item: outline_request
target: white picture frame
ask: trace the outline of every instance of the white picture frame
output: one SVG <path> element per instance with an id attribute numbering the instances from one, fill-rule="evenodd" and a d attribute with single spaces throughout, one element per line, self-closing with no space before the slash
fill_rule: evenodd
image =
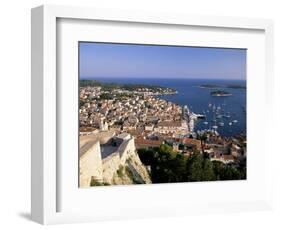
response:
<path id="1" fill-rule="evenodd" d="M 57 78 L 58 72 L 58 39 L 61 20 L 79 21 L 96 21 L 111 24 L 114 28 L 116 22 L 129 23 L 132 28 L 135 23 L 139 25 L 152 25 L 156 28 L 179 28 L 183 31 L 186 27 L 203 30 L 211 29 L 228 31 L 237 30 L 247 33 L 253 31 L 262 34 L 257 44 L 262 44 L 260 61 L 259 73 L 251 72 L 260 76 L 255 86 L 250 83 L 251 93 L 249 104 L 255 96 L 263 101 L 261 107 L 271 113 L 274 102 L 272 93 L 273 77 L 273 25 L 272 20 L 223 17 L 176 15 L 141 12 L 102 10 L 87 8 L 45 5 L 32 9 L 32 184 L 32 196 L 31 211 L 33 220 L 42 224 L 51 224 L 116 219 L 136 218 L 158 216 L 184 215 L 194 213 L 227 212 L 271 209 L 272 205 L 272 184 L 273 184 L 270 153 L 269 138 L 267 138 L 263 150 L 267 152 L 260 159 L 258 164 L 264 159 L 266 163 L 263 170 L 264 175 L 260 181 L 255 183 L 251 189 L 248 184 L 241 185 L 245 191 L 257 189 L 259 182 L 263 189 L 250 201 L 247 195 L 229 199 L 225 197 L 220 201 L 216 199 L 209 202 L 201 202 L 197 200 L 182 202 L 170 200 L 163 206 L 156 198 L 149 203 L 150 207 L 146 211 L 144 206 L 137 202 L 137 208 L 129 201 L 116 202 L 117 207 L 111 207 L 109 203 L 105 203 L 106 209 L 101 209 L 102 202 L 92 207 L 85 208 L 85 211 L 81 211 L 86 204 L 81 200 L 81 207 L 78 208 L 79 197 L 67 196 L 66 188 L 61 187 L 66 185 L 61 180 L 59 174 L 63 174 L 62 170 L 66 170 L 68 166 L 61 167 L 62 162 L 56 154 L 59 148 L 58 137 L 58 98 L 61 93 Z M 126 186 L 122 188 L 118 187 L 95 190 L 75 190 L 88 198 L 90 193 L 95 194 L 91 201 L 102 200 L 106 195 L 120 193 L 122 198 L 129 196 L 123 191 L 125 189 L 139 196 L 148 188 L 143 186 Z M 169 185 L 152 185 L 149 189 L 150 194 L 158 193 L 160 198 L 165 196 L 160 191 L 166 190 L 166 195 L 176 196 L 177 191 L 185 191 L 188 187 L 184 183 Z M 195 195 L 200 189 L 204 190 L 210 187 L 210 191 L 227 187 L 232 188 L 231 182 L 218 185 L 198 183 L 189 185 L 188 189 Z M 261 139 L 250 129 L 252 139 L 256 143 Z M 73 202 L 63 208 L 61 206 L 61 200 Z M 269 125 L 261 131 L 269 133 L 272 126 Z M 147 38 L 146 42 L 154 44 L 158 41 Z M 177 41 L 162 41 L 162 43 L 173 44 Z M 255 126 L 257 119 L 250 123 L 250 128 Z M 254 55 L 249 55 L 254 65 Z M 209 34 L 210 37 L 216 38 L 216 34 Z M 200 42 L 204 47 L 204 41 Z M 238 37 L 233 39 L 239 41 Z M 124 42 L 124 38 L 119 38 Z"/>

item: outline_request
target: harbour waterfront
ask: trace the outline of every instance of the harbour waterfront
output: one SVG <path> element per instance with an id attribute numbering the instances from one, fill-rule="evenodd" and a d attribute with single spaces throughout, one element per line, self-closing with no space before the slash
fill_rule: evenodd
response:
<path id="1" fill-rule="evenodd" d="M 139 78 L 101 78 L 103 77 L 94 79 L 102 82 L 142 84 L 168 87 L 177 90 L 178 94 L 160 96 L 161 98 L 183 106 L 187 105 L 191 111 L 197 114 L 201 114 L 206 116 L 206 119 L 199 119 L 195 122 L 194 131 L 209 129 L 214 129 L 222 136 L 228 137 L 246 133 L 246 87 L 246 81 L 240 80 L 232 80 L 188 79 L 179 79 Z M 232 96 L 220 97 L 212 96 L 211 92 L 218 88 L 218 86 L 230 93 Z M 216 88 L 200 87 L 207 84 L 212 85 L 216 85 Z M 238 85 L 244 87 L 238 88 L 225 87 L 232 85 Z M 92 79 L 88 77 L 84 78 L 81 79 Z"/>

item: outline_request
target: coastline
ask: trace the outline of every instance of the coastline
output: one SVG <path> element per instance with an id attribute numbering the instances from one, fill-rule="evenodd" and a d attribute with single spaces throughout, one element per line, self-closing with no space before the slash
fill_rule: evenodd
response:
<path id="1" fill-rule="evenodd" d="M 221 106 L 225 103 L 224 109 L 230 112 L 232 118 L 223 118 L 225 126 L 219 126 L 218 130 L 220 134 L 227 137 L 229 136 L 238 135 L 242 133 L 246 133 L 246 115 L 241 108 L 246 107 L 246 91 L 238 89 L 230 89 L 227 91 L 231 92 L 232 96 L 211 96 L 210 91 L 199 87 L 193 87 L 196 85 L 201 85 L 207 82 L 226 85 L 226 81 L 229 84 L 245 84 L 245 81 L 219 80 L 212 80 L 208 81 L 199 79 L 200 80 L 190 79 L 164 79 L 144 79 L 106 78 L 102 80 L 106 83 L 114 82 L 124 84 L 122 83 L 143 84 L 155 86 L 170 87 L 177 90 L 176 92 L 170 93 L 160 93 L 150 94 L 150 96 L 158 97 L 167 101 L 181 106 L 188 105 L 192 111 L 198 114 L 206 113 L 206 119 L 209 125 L 205 125 L 203 120 L 200 119 L 195 122 L 195 131 L 200 130 L 209 129 L 213 126 L 212 122 L 213 116 L 208 105 L 210 103 L 217 106 Z M 231 121 L 231 119 L 240 121 L 230 126 L 227 124 Z M 208 109 L 211 112 L 207 113 Z"/>

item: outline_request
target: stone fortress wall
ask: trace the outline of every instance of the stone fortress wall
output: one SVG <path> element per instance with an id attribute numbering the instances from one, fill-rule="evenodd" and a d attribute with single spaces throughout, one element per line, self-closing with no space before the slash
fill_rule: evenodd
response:
<path id="1" fill-rule="evenodd" d="M 116 152 L 115 152 L 106 158 L 102 160 L 103 170 L 103 181 L 108 183 L 112 183 L 112 180 L 115 173 L 116 173 L 120 166 L 124 166 L 126 162 L 127 159 L 134 154 L 136 154 L 135 151 L 134 137 L 129 137 L 129 139 L 123 141 Z"/>
<path id="2" fill-rule="evenodd" d="M 103 182 L 106 183 L 111 183 L 114 175 L 117 171 L 120 165 L 120 159 L 119 152 L 115 152 L 106 158 L 102 160 L 103 172 Z"/>
<path id="3" fill-rule="evenodd" d="M 104 183 L 112 183 L 113 178 L 120 166 L 125 164 L 127 159 L 132 155 L 136 154 L 136 150 L 135 146 L 134 139 L 130 134 L 123 133 L 118 136 L 114 136 L 114 134 L 107 132 L 102 132 L 102 135 L 97 134 L 92 136 L 80 137 L 80 152 L 84 145 L 89 148 L 83 155 L 80 155 L 80 187 L 89 187 L 91 179 L 94 178 L 98 181 Z M 114 152 L 103 158 L 101 148 L 101 144 L 105 144 L 113 140 L 118 146 Z M 95 140 L 95 143 L 91 146 L 92 141 Z M 87 144 L 90 146 L 86 146 Z"/>
<path id="4" fill-rule="evenodd" d="M 88 187 L 90 184 L 92 176 L 93 177 L 97 179 L 95 180 L 102 181 L 103 179 L 103 171 L 101 155 L 96 153 L 100 153 L 100 142 L 98 141 L 94 141 L 96 142 L 91 143 L 91 147 L 82 155 L 80 155 L 80 187 Z"/>

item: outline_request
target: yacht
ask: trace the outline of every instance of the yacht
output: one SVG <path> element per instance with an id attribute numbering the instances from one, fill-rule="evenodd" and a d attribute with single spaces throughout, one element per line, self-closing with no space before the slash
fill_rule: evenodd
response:
<path id="1" fill-rule="evenodd" d="M 225 118 L 230 118 L 230 113 L 227 113 L 223 115 Z"/>
<path id="2" fill-rule="evenodd" d="M 214 125 L 211 127 L 216 130 L 218 127 L 216 124 L 216 119 L 214 122 Z"/>

